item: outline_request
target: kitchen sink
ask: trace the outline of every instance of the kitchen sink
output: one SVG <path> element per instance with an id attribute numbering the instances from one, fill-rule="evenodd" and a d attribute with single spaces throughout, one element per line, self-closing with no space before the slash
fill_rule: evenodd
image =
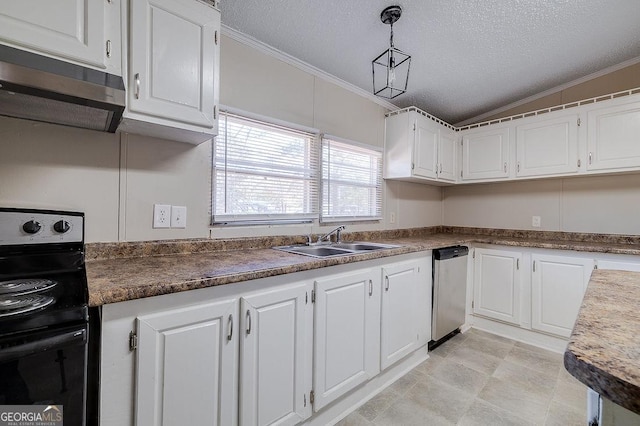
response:
<path id="1" fill-rule="evenodd" d="M 345 242 L 343 243 L 337 243 L 332 245 L 332 247 L 349 250 L 362 251 L 373 251 L 391 248 L 396 248 L 400 246 L 394 245 L 380 244 L 376 243 L 356 242 Z"/>
<path id="2" fill-rule="evenodd" d="M 335 257 L 349 255 L 368 253 L 374 251 L 401 247 L 396 245 L 362 242 L 343 242 L 320 245 L 309 245 L 303 244 L 286 246 L 274 247 L 274 249 L 284 251 L 290 253 L 299 254 L 319 258 Z"/>

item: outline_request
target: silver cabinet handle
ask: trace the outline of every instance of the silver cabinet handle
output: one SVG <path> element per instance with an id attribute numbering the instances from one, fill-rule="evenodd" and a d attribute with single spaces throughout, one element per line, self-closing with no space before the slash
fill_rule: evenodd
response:
<path id="1" fill-rule="evenodd" d="M 517 172 L 520 172 L 520 162 L 518 162 L 517 165 Z"/>
<path id="2" fill-rule="evenodd" d="M 385 291 L 389 291 L 389 280 L 388 276 L 385 276 Z"/>
<path id="3" fill-rule="evenodd" d="M 588 162 L 590 166 L 592 163 L 592 154 L 593 153 L 589 152 L 588 157 Z"/>
<path id="4" fill-rule="evenodd" d="M 536 270 L 536 262 L 534 259 L 533 264 L 533 272 L 537 271 Z"/>
<path id="5" fill-rule="evenodd" d="M 233 332 L 233 316 L 231 313 L 228 318 L 228 331 L 227 340 L 230 341 L 232 340 Z"/>
<path id="6" fill-rule="evenodd" d="M 140 89 L 140 78 L 139 73 L 136 73 L 134 77 L 135 84 L 135 88 L 134 95 L 136 99 L 139 99 Z"/>
<path id="7" fill-rule="evenodd" d="M 517 258 L 516 265 L 517 270 L 519 270 L 519 258 Z"/>
<path id="8" fill-rule="evenodd" d="M 442 163 L 440 163 L 439 172 L 441 175 L 442 171 Z"/>
<path id="9" fill-rule="evenodd" d="M 373 287 L 372 280 L 369 280 L 369 296 L 372 296 L 373 291 Z"/>
<path id="10" fill-rule="evenodd" d="M 111 40 L 107 40 L 106 45 L 106 55 L 109 59 L 111 56 L 112 43 Z"/>
<path id="11" fill-rule="evenodd" d="M 248 310 L 246 311 L 247 325 L 246 334 L 249 335 L 251 331 L 251 317 L 250 310 Z"/>
<path id="12" fill-rule="evenodd" d="M 504 171 L 506 174 L 507 170 L 507 162 L 504 162 Z"/>

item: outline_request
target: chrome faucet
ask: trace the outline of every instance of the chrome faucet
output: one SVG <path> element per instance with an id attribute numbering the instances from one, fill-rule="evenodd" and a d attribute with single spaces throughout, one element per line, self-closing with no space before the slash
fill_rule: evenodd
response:
<path id="1" fill-rule="evenodd" d="M 329 242 L 331 241 L 331 235 L 336 234 L 336 243 L 340 243 L 341 241 L 341 231 L 345 230 L 347 228 L 343 225 L 340 225 L 334 229 L 324 235 L 319 237 L 317 241 L 317 243 L 321 243 L 325 240 Z"/>

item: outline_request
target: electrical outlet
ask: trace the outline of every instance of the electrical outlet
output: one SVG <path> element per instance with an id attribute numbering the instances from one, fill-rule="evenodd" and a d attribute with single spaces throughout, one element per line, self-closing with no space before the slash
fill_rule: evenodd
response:
<path id="1" fill-rule="evenodd" d="M 153 224 L 153 228 L 169 228 L 171 224 L 171 206 L 162 204 L 154 204 Z"/>
<path id="2" fill-rule="evenodd" d="M 187 212 L 187 206 L 171 206 L 171 228 L 186 228 Z"/>
<path id="3" fill-rule="evenodd" d="M 541 227 L 541 217 L 539 216 L 532 216 L 532 227 L 536 227 L 537 228 Z"/>
<path id="4" fill-rule="evenodd" d="M 396 221 L 396 213 L 394 212 L 390 212 L 389 222 L 390 224 L 394 224 Z"/>

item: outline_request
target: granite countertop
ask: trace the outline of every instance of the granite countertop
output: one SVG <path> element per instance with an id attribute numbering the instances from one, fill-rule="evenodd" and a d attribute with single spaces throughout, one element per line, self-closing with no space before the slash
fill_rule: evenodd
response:
<path id="1" fill-rule="evenodd" d="M 635 236 L 611 236 L 595 234 L 577 234 L 467 228 L 435 227 L 346 234 L 344 239 L 354 241 L 373 241 L 403 246 L 399 248 L 333 258 L 320 259 L 274 250 L 269 247 L 305 242 L 305 237 L 265 237 L 249 239 L 213 240 L 187 240 L 123 243 L 95 243 L 87 245 L 86 262 L 90 307 L 194 289 L 227 284 L 330 266 L 440 248 L 460 244 L 482 243 L 520 247 L 531 247 L 640 255 L 640 238 Z"/>
<path id="2" fill-rule="evenodd" d="M 330 258 L 315 258 L 285 252 L 268 248 L 256 248 L 240 250 L 218 251 L 198 253 L 111 259 L 90 261 L 86 263 L 89 288 L 89 305 L 94 306 L 206 287 L 221 285 L 320 268 L 330 266 L 440 248 L 464 243 L 466 239 L 453 235 L 445 236 L 435 235 L 427 240 L 407 238 L 391 240 L 377 240 L 377 242 L 399 245 L 402 247 L 366 253 Z"/>
<path id="3" fill-rule="evenodd" d="M 564 355 L 564 363 L 567 370 L 579 380 L 604 397 L 621 406 L 636 413 L 640 413 L 640 272 L 633 272 L 609 270 L 595 270 L 584 297 L 581 309 L 568 346 Z"/>

